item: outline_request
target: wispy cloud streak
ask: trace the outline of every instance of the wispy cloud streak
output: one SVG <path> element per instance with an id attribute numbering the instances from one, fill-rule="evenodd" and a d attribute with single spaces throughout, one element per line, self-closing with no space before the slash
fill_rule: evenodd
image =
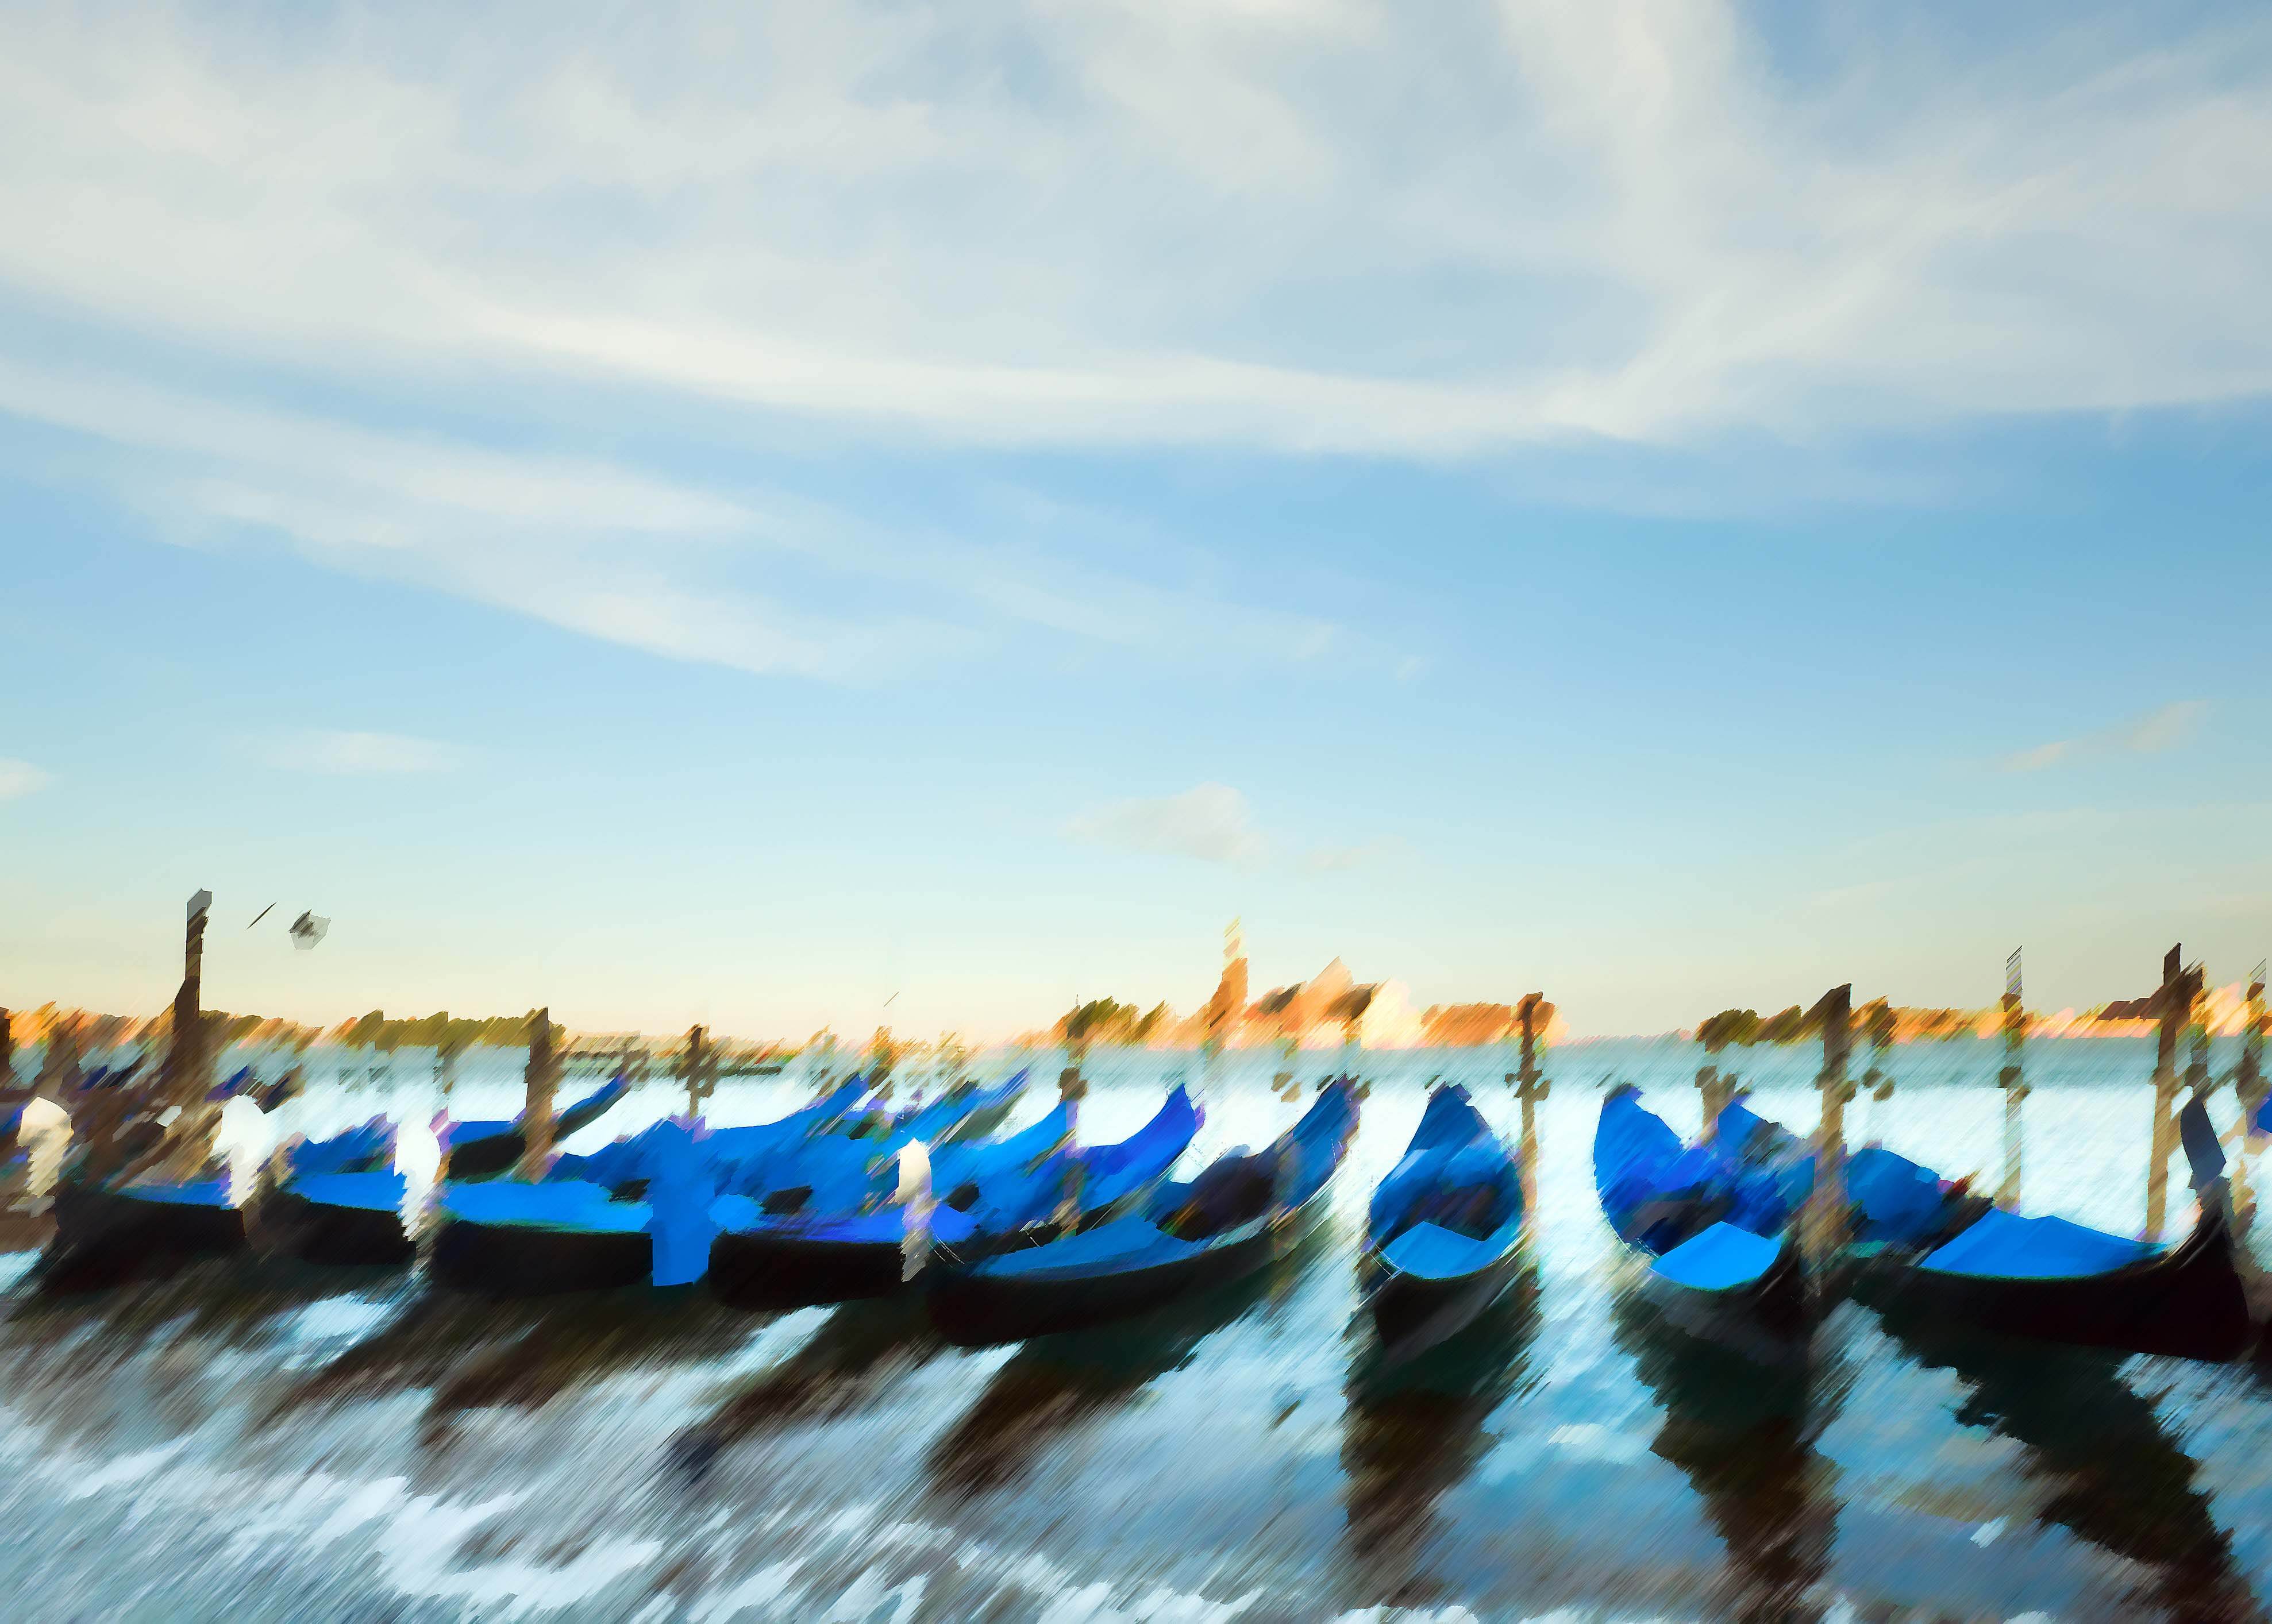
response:
<path id="1" fill-rule="evenodd" d="M 506 365 L 960 441 L 1024 444 L 1211 443 L 1448 456 L 1574 435 L 1670 441 L 1743 426 L 1813 436 L 1830 425 L 2226 399 L 2272 387 L 2253 277 L 2272 236 L 2272 25 L 2257 17 L 2154 37 L 2134 19 L 2081 16 L 2050 36 L 1864 20 L 1794 77 L 1778 54 L 1796 20 L 1731 6 L 1337 4 L 1297 7 L 1033 6 L 986 14 L 874 4 L 760 13 L 700 4 L 655 17 L 639 52 L 592 53 L 508 4 L 442 21 L 347 7 L 287 36 L 236 12 L 135 13 L 131 30 L 97 6 L 19 14 L 0 72 L 0 139 L 42 159 L 0 175 L 0 282 L 29 297 L 239 353 L 404 376 Z"/>
<path id="2" fill-rule="evenodd" d="M 1245 867 L 1260 862 L 1268 853 L 1268 843 L 1255 825 L 1246 798 L 1237 789 L 1217 783 L 1205 783 L 1175 795 L 1119 801 L 1074 817 L 1065 827 L 1074 838 L 1137 852 L 1184 856 L 1208 862 Z"/>
<path id="3" fill-rule="evenodd" d="M 270 764 L 280 768 L 340 775 L 381 775 L 428 773 L 449 770 L 461 764 L 466 755 L 459 747 L 420 737 L 380 732 L 314 729 L 287 732 L 267 741 L 264 752 Z"/>
<path id="4" fill-rule="evenodd" d="M 36 792 L 52 781 L 49 772 L 29 762 L 14 758 L 0 758 L 0 802 Z"/>
<path id="5" fill-rule="evenodd" d="M 2175 747 L 2196 733 L 2208 710 L 2205 701 L 2189 700 L 2172 703 L 2147 714 L 2093 733 L 2045 742 L 2001 757 L 1997 765 L 2005 771 L 2032 772 L 2098 756 L 2156 753 Z"/>

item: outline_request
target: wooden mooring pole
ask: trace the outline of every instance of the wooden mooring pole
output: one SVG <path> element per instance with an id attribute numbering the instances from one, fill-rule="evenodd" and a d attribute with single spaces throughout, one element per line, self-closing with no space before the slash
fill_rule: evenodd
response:
<path id="1" fill-rule="evenodd" d="M 2187 972 L 2181 965 L 2181 944 L 2177 944 L 2164 957 L 2162 985 L 2154 1000 L 2158 1023 L 2144 1236 L 2149 1242 L 2161 1240 L 2166 1224 L 2168 1165 L 2177 1143 L 2175 1104 L 2179 1080 L 2175 1063 L 2180 1032 L 2191 1022 L 2201 993 L 2202 973 L 2198 966 Z"/>
<path id="2" fill-rule="evenodd" d="M 1813 1191 L 1805 1209 L 1802 1241 L 1808 1261 L 1818 1270 L 1827 1268 L 1845 1245 L 1843 1109 L 1855 1092 L 1847 1075 L 1851 1046 L 1851 987 L 1850 983 L 1829 990 L 1815 1006 L 1821 1023 L 1823 1063 L 1817 1084 L 1821 1096 L 1821 1116 L 1816 1141 L 1816 1174 Z"/>
<path id="3" fill-rule="evenodd" d="M 458 1045 L 452 1036 L 451 1022 L 445 1010 L 440 1017 L 435 1052 L 433 1081 L 441 1100 L 446 1104 L 453 1092 Z"/>
<path id="4" fill-rule="evenodd" d="M 1369 1088 L 1363 1077 L 1363 1020 L 1372 996 L 1372 988 L 1355 989 L 1344 997 L 1343 1040 L 1339 1072 L 1348 1078 L 1357 1098 L 1361 1099 L 1369 1095 Z"/>
<path id="5" fill-rule="evenodd" d="M 714 1094 L 716 1063 L 714 1052 L 707 1043 L 706 1029 L 698 1024 L 689 1029 L 682 1073 L 687 1091 L 687 1114 L 690 1119 L 700 1116 L 706 1101 Z"/>
<path id="6" fill-rule="evenodd" d="M 1865 1145 L 1878 1145 L 1878 1106 L 1893 1098 L 1895 1081 L 1886 1065 L 1895 1031 L 1895 1017 L 1887 1000 L 1877 997 L 1865 1005 L 1857 1018 L 1870 1046 L 1870 1061 L 1858 1086 L 1863 1102 L 1860 1130 Z"/>
<path id="7" fill-rule="evenodd" d="M 213 897 L 209 890 L 200 890 L 189 899 L 184 951 L 184 974 L 172 1008 L 172 1027 L 164 1072 L 165 1102 L 188 1112 L 201 1101 L 211 1083 L 206 1072 L 201 1003 L 202 947 Z"/>
<path id="8" fill-rule="evenodd" d="M 211 1115 L 204 1099 L 210 1087 L 212 1058 L 201 1001 L 203 944 L 213 895 L 203 888 L 190 898 L 187 909 L 183 978 L 174 1002 L 168 1052 L 161 1072 L 161 1104 L 177 1109 L 158 1164 L 174 1178 L 189 1178 L 209 1155 Z"/>
<path id="9" fill-rule="evenodd" d="M 1523 1221 L 1526 1227 L 1535 1226 L 1538 1210 L 1536 1107 L 1547 1099 L 1551 1086 L 1536 1061 L 1543 995 L 1535 991 L 1521 997 L 1515 1011 L 1520 1044 L 1518 1069 L 1506 1076 L 1506 1082 L 1514 1089 L 1520 1106 L 1521 1134 L 1518 1165 L 1523 1203 Z"/>
<path id="10" fill-rule="evenodd" d="M 1061 1101 L 1072 1102 L 1085 1096 L 1087 1088 L 1084 1070 L 1088 1047 L 1088 1027 L 1077 998 L 1066 1024 L 1066 1065 L 1061 1071 L 1058 1084 Z"/>
<path id="11" fill-rule="evenodd" d="M 2022 950 L 2015 947 L 2007 962 L 2007 986 L 2002 1002 L 2002 1030 L 2007 1056 L 1999 1078 L 2004 1095 L 2004 1174 L 1996 1203 L 2007 1210 L 2016 1210 L 2021 1198 L 2022 1164 L 2022 1103 L 2029 1091 L 2024 1080 L 2023 1051 L 2026 1020 L 2023 1007 Z"/>
<path id="12" fill-rule="evenodd" d="M 71 1100 L 77 1095 L 81 1077 L 81 1053 L 78 1016 L 58 1014 L 49 1022 L 44 1040 L 42 1056 L 36 1085 L 55 1099 Z"/>
<path id="13" fill-rule="evenodd" d="M 524 1151 L 519 1175 L 531 1181 L 541 1179 L 549 1164 L 555 1124 L 555 1093 L 559 1069 L 549 1007 L 532 1012 L 528 1027 L 528 1054 L 525 1076 L 525 1104 L 523 1116 Z"/>
<path id="14" fill-rule="evenodd" d="M 1715 1026 L 1706 1039 L 1706 1062 L 1699 1069 L 1696 1078 L 1701 1112 L 1700 1138 L 1708 1140 L 1715 1136 L 1718 1117 L 1734 1097 L 1738 1080 L 1733 1072 L 1722 1073 L 1716 1062 L 1726 1040 L 1725 1033 Z"/>
<path id="15" fill-rule="evenodd" d="M 2266 1140 L 2256 1124 L 2268 1091 L 2261 1058 L 2266 1028 L 2267 965 L 2261 961 L 2253 972 L 2248 988 L 2240 1055 L 2232 1079 L 2241 1114 L 2233 1182 L 2233 1196 L 2236 1228 L 2244 1236 L 2250 1231 L 2255 1213 L 2254 1165 Z"/>

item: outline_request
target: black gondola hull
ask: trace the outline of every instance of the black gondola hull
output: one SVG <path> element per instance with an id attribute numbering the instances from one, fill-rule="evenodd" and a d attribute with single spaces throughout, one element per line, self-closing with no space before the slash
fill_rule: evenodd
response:
<path id="1" fill-rule="evenodd" d="M 1414 1275 L 1374 1260 L 1360 1269 L 1360 1292 L 1373 1322 L 1376 1339 L 1385 1352 L 1403 1359 L 1419 1354 L 1457 1334 L 1481 1315 L 1509 1288 L 1520 1269 L 1519 1248 L 1512 1248 L 1487 1266 L 1472 1273 L 1447 1278 Z"/>
<path id="2" fill-rule="evenodd" d="M 1924 1268 L 1913 1260 L 1890 1257 L 1873 1260 L 1855 1275 L 1854 1294 L 1894 1322 L 1935 1323 L 2077 1346 L 2222 1362 L 2241 1355 L 2253 1332 L 2229 1223 L 2221 1207 L 2205 1213 L 2191 1237 L 2158 1258 L 2095 1275 L 2050 1278 L 1973 1278 Z"/>
<path id="3" fill-rule="evenodd" d="M 39 1264 L 42 1285 L 55 1291 L 108 1285 L 146 1274 L 168 1272 L 194 1259 L 228 1255 L 243 1250 L 247 1242 L 246 1214 L 243 1209 L 146 1200 L 123 1191 L 93 1188 L 65 1182 L 54 1194 L 55 1238 Z"/>
<path id="4" fill-rule="evenodd" d="M 500 1176 L 513 1170 L 526 1151 L 526 1138 L 519 1129 L 477 1138 L 449 1150 L 444 1159 L 441 1176 L 452 1181 Z"/>
<path id="5" fill-rule="evenodd" d="M 902 1247 L 890 1243 L 833 1241 L 786 1236 L 725 1232 L 713 1240 L 707 1273 L 711 1290 L 719 1300 L 737 1307 L 767 1310 L 817 1306 L 886 1296 L 904 1284 L 905 1255 Z"/>
<path id="6" fill-rule="evenodd" d="M 653 1241 L 646 1231 L 590 1230 L 485 1224 L 451 1218 L 437 1231 L 428 1264 L 430 1276 L 445 1286 L 496 1296 L 536 1296 L 622 1288 L 647 1282 L 653 1273 Z"/>
<path id="7" fill-rule="evenodd" d="M 1756 1281 L 1737 1287 L 1714 1291 L 1685 1285 L 1648 1267 L 1641 1274 L 1640 1292 L 1669 1324 L 1692 1337 L 1730 1350 L 1766 1367 L 1781 1367 L 1805 1361 L 1819 1314 L 1803 1261 L 1795 1241 L 1786 1237 L 1776 1260 Z"/>
<path id="8" fill-rule="evenodd" d="M 1268 1264 L 1295 1243 L 1307 1218 L 1299 1213 L 1274 1225 L 1259 1225 L 1254 1233 L 1186 1256 L 1142 1268 L 1080 1278 L 1048 1279 L 938 1269 L 929 1276 L 928 1307 L 934 1325 L 947 1340 L 963 1347 L 993 1345 L 1056 1333 L 1084 1330 L 1156 1309 L 1184 1297 L 1235 1281 Z"/>
<path id="9" fill-rule="evenodd" d="M 262 1245 L 308 1263 L 329 1266 L 403 1267 L 415 1260 L 417 1244 L 404 1225 L 400 1212 L 316 1202 L 287 1188 L 269 1196 L 261 1204 L 257 1218 L 258 1238 Z"/>

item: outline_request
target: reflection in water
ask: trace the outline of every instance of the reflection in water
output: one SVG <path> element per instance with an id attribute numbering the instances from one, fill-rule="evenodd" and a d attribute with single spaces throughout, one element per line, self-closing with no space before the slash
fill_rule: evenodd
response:
<path id="1" fill-rule="evenodd" d="M 4 1345 L 27 1357 L 69 1344 L 74 1365 L 121 1364 L 153 1346 L 194 1344 L 228 1349 L 256 1347 L 273 1332 L 275 1320 L 373 1281 L 368 1273 L 275 1266 L 247 1256 L 192 1263 L 168 1278 L 131 1283 L 105 1291 L 64 1295 L 27 1290 L 19 1295 L 5 1319 Z"/>
<path id="2" fill-rule="evenodd" d="M 644 1289 L 557 1298 L 492 1300 L 475 1294 L 421 1290 L 383 1325 L 280 1393 L 258 1419 L 261 1426 L 274 1426 L 307 1406 L 431 1389 L 430 1422 L 470 1409 L 497 1404 L 535 1409 L 572 1389 L 626 1368 L 714 1356 L 729 1349 L 750 1328 L 748 1316 L 730 1314 L 699 1293 L 661 1294 Z"/>
<path id="3" fill-rule="evenodd" d="M 1314 1226 L 1284 1255 L 1244 1279 L 1124 1322 L 1029 1340 L 999 1367 L 976 1400 L 928 1451 L 928 1495 L 949 1502 L 1008 1486 L 1031 1471 L 1045 1445 L 1138 1394 L 1156 1379 L 1188 1363 L 1207 1337 L 1251 1312 L 1267 1319 L 1283 1310 L 1302 1269 L 1323 1245 L 1324 1225 Z"/>
<path id="4" fill-rule="evenodd" d="M 1960 1422 L 2013 1439 L 2022 1446 L 2022 1470 L 2047 1491 L 2037 1516 L 2144 1568 L 2148 1577 L 2132 1604 L 2174 1620 L 2260 1620 L 2267 1616 L 2234 1561 L 2231 1538 L 2212 1519 L 2208 1494 L 2195 1483 L 2195 1465 L 2141 1396 L 2121 1377 L 2122 1356 L 1941 1330 L 1888 1317 L 1886 1326 L 1923 1364 L 1952 1370 L 1971 1390 L 1954 1413 Z"/>
<path id="5" fill-rule="evenodd" d="M 1342 1452 L 1350 1606 L 1422 1606 L 1457 1598 L 1453 1586 L 1429 1571 L 1429 1559 L 1440 1542 L 1439 1505 L 1443 1495 L 1469 1477 L 1488 1450 L 1484 1423 L 1522 1384 L 1527 1348 L 1536 1324 L 1536 1277 L 1527 1269 L 1500 1298 L 1462 1330 L 1417 1357 L 1394 1360 L 1379 1348 L 1368 1314 L 1361 1310 L 1351 1321 Z"/>
<path id="6" fill-rule="evenodd" d="M 688 1428 L 671 1442 L 672 1468 L 691 1481 L 706 1476 L 720 1452 L 743 1438 L 843 1414 L 882 1397 L 894 1382 L 937 1357 L 947 1345 L 930 1326 L 919 1292 L 903 1292 L 891 1297 L 848 1303 L 829 1315 L 818 1330 L 793 1355 L 754 1379 L 706 1420 Z"/>
<path id="7" fill-rule="evenodd" d="M 291 1345 L 293 1318 L 340 1294 L 340 1283 L 318 1273 L 264 1270 L 243 1258 L 196 1263 L 169 1278 L 58 1299 L 32 1289 L 15 1297 L 0 1325 L 0 1367 L 10 1373 L 4 1397 L 16 1401 L 36 1396 L 38 1418 L 50 1445 L 78 1438 L 125 1454 L 196 1433 L 243 1401 L 245 1370 L 262 1367 L 273 1351 Z"/>
<path id="8" fill-rule="evenodd" d="M 564 1392 L 622 1371 L 667 1363 L 674 1366 L 724 1354 L 755 1327 L 751 1316 L 728 1309 L 703 1292 L 661 1292 L 642 1286 L 615 1292 L 566 1297 L 545 1302 L 529 1320 L 525 1333 L 504 1346 L 484 1349 L 436 1385 L 433 1409 L 451 1412 L 490 1405 L 541 1406 Z"/>
<path id="9" fill-rule="evenodd" d="M 1771 1370 L 1681 1332 L 1635 1292 L 1626 1291 L 1612 1302 L 1612 1333 L 1667 1413 L 1652 1450 L 1688 1476 L 1729 1553 L 1724 1609 L 1733 1618 L 1774 1624 L 1824 1618 L 1828 1599 L 1822 1590 L 1837 1524 L 1836 1467 L 1815 1449 L 1814 1440 L 1836 1412 L 1845 1385 L 1836 1367 L 1824 1365 L 1819 1347 L 1814 1366 Z"/>

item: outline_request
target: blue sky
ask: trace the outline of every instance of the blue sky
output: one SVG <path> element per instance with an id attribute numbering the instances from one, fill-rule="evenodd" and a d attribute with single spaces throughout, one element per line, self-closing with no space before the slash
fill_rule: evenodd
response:
<path id="1" fill-rule="evenodd" d="M 2015 943 L 2047 1008 L 2137 994 L 2173 939 L 2231 980 L 2272 948 L 2265 516 L 2272 472 L 2272 21 L 2250 10 L 1940 9 L 1155 4 L 1148 5 L 640 9 L 563 25 L 550 9 L 17 8 L 0 25 L 0 1002 L 153 1008 L 172 991 L 181 898 L 213 888 L 213 1002 L 299 1017 L 549 1005 L 577 1026 L 868 1029 L 1012 1031 L 1095 995 L 1197 1003 L 1237 913 L 1266 985 L 1342 957 L 1430 1002 L 1549 991 L 1581 1032 L 1662 1030 L 1731 1002 L 1779 1007 L 1840 980 L 1908 1002 L 1987 1002 Z M 273 927 L 305 906 L 337 921 L 312 954 Z"/>

